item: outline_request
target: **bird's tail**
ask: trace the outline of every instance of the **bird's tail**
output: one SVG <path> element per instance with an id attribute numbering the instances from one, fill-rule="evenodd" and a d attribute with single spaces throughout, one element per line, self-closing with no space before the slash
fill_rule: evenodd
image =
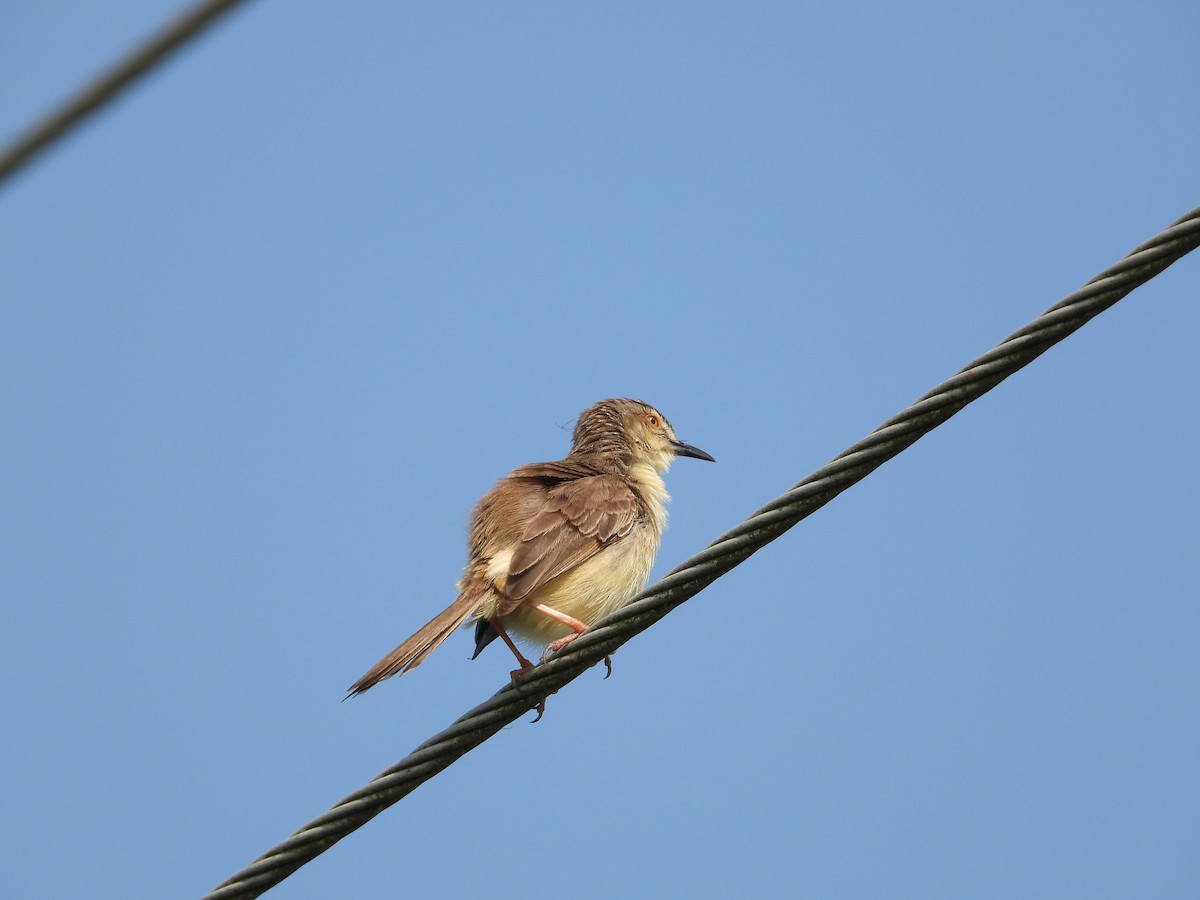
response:
<path id="1" fill-rule="evenodd" d="M 478 607 L 478 597 L 474 592 L 464 591 L 455 602 L 379 661 L 353 685 L 348 689 L 347 698 L 360 694 L 381 681 L 398 674 L 402 674 L 416 667 L 454 631 L 468 620 Z"/>

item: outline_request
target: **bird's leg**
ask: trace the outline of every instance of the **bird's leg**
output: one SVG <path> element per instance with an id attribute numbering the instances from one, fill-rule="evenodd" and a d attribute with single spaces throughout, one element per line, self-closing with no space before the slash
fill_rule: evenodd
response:
<path id="1" fill-rule="evenodd" d="M 515 656 L 521 668 L 510 671 L 510 678 L 515 688 L 519 686 L 519 679 L 527 672 L 535 667 L 533 663 L 524 657 L 506 631 L 497 619 L 489 620 L 491 625 Z M 537 723 L 544 714 L 546 701 L 542 698 L 535 708 L 537 713 L 533 723 Z"/>
<path id="2" fill-rule="evenodd" d="M 514 683 L 526 672 L 534 667 L 534 664 L 524 657 L 504 628 L 497 619 L 489 620 L 492 627 L 498 634 L 514 655 L 519 663 L 520 668 L 511 672 L 510 675 Z"/>
<path id="3" fill-rule="evenodd" d="M 588 626 L 581 621 L 541 603 L 528 603 L 530 607 L 571 628 L 573 633 L 550 643 L 543 653 L 542 662 L 546 661 L 550 656 L 566 647 L 587 630 Z M 606 667 L 605 679 L 610 676 L 612 671 L 611 655 L 605 655 L 604 660 Z"/>

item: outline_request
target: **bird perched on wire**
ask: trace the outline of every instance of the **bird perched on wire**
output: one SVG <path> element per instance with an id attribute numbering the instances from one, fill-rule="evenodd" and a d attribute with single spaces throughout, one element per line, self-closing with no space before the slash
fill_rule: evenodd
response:
<path id="1" fill-rule="evenodd" d="M 467 562 L 455 601 L 375 665 L 348 690 L 348 697 L 360 694 L 386 678 L 413 670 L 459 626 L 475 622 L 476 655 L 497 636 L 514 652 L 520 668 L 512 672 L 514 681 L 534 665 L 520 653 L 509 632 L 547 646 L 542 659 L 565 647 L 592 624 L 620 607 L 646 585 L 667 519 L 665 504 L 669 498 L 661 476 L 678 455 L 714 461 L 707 453 L 677 439 L 668 419 L 650 405 L 630 398 L 599 401 L 581 414 L 574 429 L 572 449 L 564 460 L 521 466 L 499 481 L 476 505 L 470 519 Z"/>

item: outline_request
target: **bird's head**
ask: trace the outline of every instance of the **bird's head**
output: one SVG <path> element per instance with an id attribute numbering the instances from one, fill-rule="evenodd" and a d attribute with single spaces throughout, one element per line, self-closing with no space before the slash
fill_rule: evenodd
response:
<path id="1" fill-rule="evenodd" d="M 649 465 L 656 471 L 665 473 L 676 456 L 682 456 L 715 461 L 709 454 L 678 439 L 669 421 L 653 407 L 641 401 L 623 398 L 600 401 L 581 413 L 574 431 L 572 452 L 578 454 L 602 454 L 619 460 L 624 468 L 640 463 Z"/>

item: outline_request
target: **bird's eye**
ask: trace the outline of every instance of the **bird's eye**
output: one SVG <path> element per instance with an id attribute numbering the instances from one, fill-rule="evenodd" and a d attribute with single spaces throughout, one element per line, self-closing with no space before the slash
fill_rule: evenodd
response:
<path id="1" fill-rule="evenodd" d="M 646 422 L 650 425 L 651 428 L 656 430 L 661 427 L 661 421 L 658 416 L 649 413 L 645 418 Z"/>

